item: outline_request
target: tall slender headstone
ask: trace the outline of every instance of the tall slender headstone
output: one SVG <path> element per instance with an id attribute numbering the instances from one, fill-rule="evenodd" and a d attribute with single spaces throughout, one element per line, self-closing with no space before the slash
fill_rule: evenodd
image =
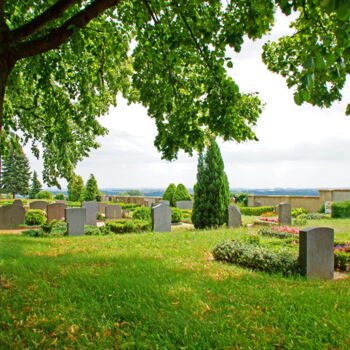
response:
<path id="1" fill-rule="evenodd" d="M 65 214 L 65 210 L 67 207 L 67 205 L 63 203 L 52 203 L 47 206 L 47 221 L 49 222 L 53 220 L 64 220 Z"/>
<path id="2" fill-rule="evenodd" d="M 235 205 L 230 205 L 228 208 L 228 227 L 240 227 L 242 224 L 241 213 L 239 207 Z"/>
<path id="3" fill-rule="evenodd" d="M 7 205 L 9 206 L 4 206 L 0 207 L 0 227 L 6 228 L 8 227 L 20 225 L 25 223 L 25 211 L 24 207 L 17 205 Z"/>
<path id="4" fill-rule="evenodd" d="M 30 209 L 34 209 L 47 210 L 48 202 L 44 201 L 34 201 L 29 203 L 29 207 Z"/>
<path id="5" fill-rule="evenodd" d="M 82 207 L 85 208 L 86 208 L 86 224 L 89 225 L 96 226 L 97 222 L 97 220 L 98 206 L 96 201 L 91 201 L 87 202 L 82 202 Z"/>
<path id="6" fill-rule="evenodd" d="M 151 210 L 152 214 L 152 225 L 153 231 L 158 232 L 170 232 L 171 230 L 171 207 L 165 204 L 157 204 L 153 206 Z"/>
<path id="7" fill-rule="evenodd" d="M 120 205 L 107 205 L 107 207 L 105 209 L 105 218 L 108 219 L 118 219 L 122 218 L 122 210 Z"/>
<path id="8" fill-rule="evenodd" d="M 334 252 L 333 248 L 334 244 L 334 231 L 332 228 L 322 227 L 312 227 L 310 228 L 306 228 L 300 231 L 299 236 L 299 260 L 302 274 L 308 277 L 314 277 L 324 279 L 333 279 L 334 275 Z"/>
<path id="9" fill-rule="evenodd" d="M 291 225 L 291 207 L 290 203 L 280 203 L 278 209 L 278 223 L 280 224 L 287 225 Z"/>
<path id="10" fill-rule="evenodd" d="M 75 207 L 73 208 L 66 208 L 65 211 L 65 220 L 67 223 L 67 229 L 68 235 L 83 235 L 84 233 L 84 226 L 86 222 L 86 212 L 87 212 L 86 208 L 83 208 Z"/>

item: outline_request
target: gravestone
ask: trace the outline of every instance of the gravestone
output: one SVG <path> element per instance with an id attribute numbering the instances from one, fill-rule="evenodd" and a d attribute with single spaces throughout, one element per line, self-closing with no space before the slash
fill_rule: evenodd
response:
<path id="1" fill-rule="evenodd" d="M 228 227 L 239 227 L 242 225 L 241 214 L 239 207 L 235 205 L 230 205 L 228 208 Z"/>
<path id="2" fill-rule="evenodd" d="M 275 214 L 278 215 L 278 214 L 279 210 L 278 212 L 279 204 L 275 206 Z"/>
<path id="3" fill-rule="evenodd" d="M 332 212 L 332 202 L 330 201 L 326 201 L 325 204 L 325 214 L 331 214 Z"/>
<path id="4" fill-rule="evenodd" d="M 23 206 L 23 204 L 22 200 L 18 199 L 15 199 L 13 203 L 13 205 L 16 205 Z"/>
<path id="5" fill-rule="evenodd" d="M 49 222 L 53 220 L 64 220 L 65 214 L 65 210 L 67 207 L 67 205 L 63 203 L 53 203 L 47 205 L 47 221 Z"/>
<path id="6" fill-rule="evenodd" d="M 53 203 L 62 203 L 66 204 L 66 200 L 57 200 Z"/>
<path id="7" fill-rule="evenodd" d="M 334 275 L 334 253 L 333 249 L 334 243 L 334 231 L 332 228 L 322 227 L 312 227 L 301 230 L 299 236 L 299 260 L 302 274 L 308 277 L 314 277 L 324 279 L 333 279 Z"/>
<path id="8" fill-rule="evenodd" d="M 47 210 L 48 202 L 44 201 L 36 201 L 29 203 L 29 207 L 30 209 L 34 209 Z"/>
<path id="9" fill-rule="evenodd" d="M 110 205 L 108 204 L 105 209 L 105 215 L 106 219 L 118 219 L 122 218 L 122 210 L 120 205 Z"/>
<path id="10" fill-rule="evenodd" d="M 278 223 L 280 224 L 287 225 L 291 225 L 291 207 L 290 203 L 280 203 L 278 209 Z"/>
<path id="11" fill-rule="evenodd" d="M 145 198 L 144 200 L 145 206 L 149 207 L 153 207 L 151 206 L 156 202 L 154 201 L 156 200 L 152 199 Z"/>
<path id="12" fill-rule="evenodd" d="M 66 208 L 65 211 L 65 220 L 67 223 L 67 229 L 68 235 L 76 235 L 76 236 L 85 234 L 84 233 L 84 226 L 86 222 L 86 217 L 87 209 L 85 208 L 80 208 L 77 207 L 73 208 Z"/>
<path id="13" fill-rule="evenodd" d="M 160 200 L 159 203 L 162 204 L 169 205 L 170 207 L 170 201 L 168 200 Z"/>
<path id="14" fill-rule="evenodd" d="M 8 228 L 6 227 L 8 227 L 20 225 L 25 223 L 25 211 L 24 207 L 17 205 L 7 205 L 9 206 L 4 206 L 0 207 L 0 227 Z"/>
<path id="15" fill-rule="evenodd" d="M 152 214 L 152 225 L 153 231 L 158 232 L 170 232 L 171 230 L 171 207 L 165 204 L 157 204 L 153 206 L 151 210 Z"/>
<path id="16" fill-rule="evenodd" d="M 98 206 L 96 201 L 90 201 L 88 202 L 82 202 L 82 207 L 85 208 L 86 208 L 86 224 L 89 225 L 96 226 L 97 222 Z"/>
<path id="17" fill-rule="evenodd" d="M 102 214 L 102 213 L 105 214 L 105 210 L 107 206 L 107 204 L 105 203 L 98 202 L 98 212 Z"/>
<path id="18" fill-rule="evenodd" d="M 189 200 L 187 201 L 177 201 L 176 203 L 176 207 L 180 209 L 187 209 L 192 210 L 193 206 L 193 202 Z"/>

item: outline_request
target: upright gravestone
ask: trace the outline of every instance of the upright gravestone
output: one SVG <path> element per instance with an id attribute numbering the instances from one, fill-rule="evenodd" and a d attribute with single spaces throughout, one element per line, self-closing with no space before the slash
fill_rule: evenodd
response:
<path id="1" fill-rule="evenodd" d="M 168 200 L 160 200 L 159 203 L 162 204 L 169 205 L 170 207 L 170 201 Z"/>
<path id="2" fill-rule="evenodd" d="M 75 208 L 66 208 L 65 211 L 65 220 L 67 223 L 67 229 L 68 235 L 83 235 L 84 233 L 84 226 L 86 222 L 86 212 L 87 212 L 86 208 L 81 208 L 77 207 Z"/>
<path id="3" fill-rule="evenodd" d="M 308 277 L 314 277 L 324 279 L 333 279 L 334 275 L 334 253 L 333 249 L 334 243 L 334 231 L 332 228 L 320 227 L 312 227 L 301 230 L 299 236 L 299 260 L 302 274 Z"/>
<path id="4" fill-rule="evenodd" d="M 102 213 L 105 214 L 105 210 L 107 206 L 107 204 L 105 203 L 98 202 L 98 212 L 102 214 Z"/>
<path id="5" fill-rule="evenodd" d="M 287 225 L 291 225 L 291 207 L 290 203 L 280 203 L 278 209 L 278 223 L 280 224 Z"/>
<path id="6" fill-rule="evenodd" d="M 331 214 L 332 212 L 332 202 L 330 201 L 326 201 L 325 204 L 325 214 Z"/>
<path id="7" fill-rule="evenodd" d="M 193 202 L 189 200 L 187 201 L 177 201 L 176 203 L 176 207 L 180 209 L 187 209 L 192 210 L 193 206 Z"/>
<path id="8" fill-rule="evenodd" d="M 18 199 L 15 199 L 13 203 L 13 205 L 23 206 L 23 204 L 22 200 Z"/>
<path id="9" fill-rule="evenodd" d="M 53 220 L 64 220 L 65 214 L 65 210 L 67 207 L 67 205 L 63 203 L 52 203 L 47 206 L 47 221 L 49 222 Z"/>
<path id="10" fill-rule="evenodd" d="M 46 212 L 48 204 L 46 201 L 45 201 L 34 201 L 29 204 L 30 209 L 36 209 L 45 210 Z"/>
<path id="11" fill-rule="evenodd" d="M 171 207 L 165 204 L 157 204 L 152 207 L 151 212 L 152 210 L 152 225 L 153 231 L 158 232 L 170 232 L 171 230 Z"/>
<path id="12" fill-rule="evenodd" d="M 228 227 L 239 227 L 242 225 L 241 214 L 239 207 L 235 205 L 230 205 L 228 208 Z"/>
<path id="13" fill-rule="evenodd" d="M 120 205 L 107 205 L 105 209 L 105 218 L 108 219 L 118 219 L 122 218 L 122 210 Z"/>
<path id="14" fill-rule="evenodd" d="M 86 208 L 86 224 L 89 225 L 96 226 L 97 222 L 98 206 L 96 201 L 90 201 L 88 202 L 82 202 L 82 207 L 85 208 Z"/>
<path id="15" fill-rule="evenodd" d="M 8 227 L 20 225 L 25 223 L 25 211 L 24 207 L 17 205 L 7 205 L 9 206 L 4 206 L 0 207 L 0 227 L 6 228 Z"/>

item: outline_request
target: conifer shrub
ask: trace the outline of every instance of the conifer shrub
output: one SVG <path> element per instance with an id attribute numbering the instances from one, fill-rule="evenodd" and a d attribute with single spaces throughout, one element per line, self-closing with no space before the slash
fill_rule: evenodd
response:
<path id="1" fill-rule="evenodd" d="M 52 200 L 53 198 L 53 194 L 51 192 L 47 191 L 41 191 L 37 193 L 36 198 L 37 199 L 47 199 Z"/>
<path id="2" fill-rule="evenodd" d="M 163 200 L 167 200 L 169 201 L 171 206 L 174 206 L 175 204 L 173 200 L 173 197 L 175 192 L 177 188 L 175 184 L 171 183 L 167 188 L 163 194 L 162 198 Z"/>
<path id="3" fill-rule="evenodd" d="M 171 208 L 171 222 L 174 223 L 180 223 L 182 221 L 183 217 L 183 213 L 181 209 L 177 208 Z"/>
<path id="4" fill-rule="evenodd" d="M 28 225 L 41 225 L 45 223 L 46 219 L 46 214 L 44 210 L 34 209 L 28 209 L 25 215 L 25 223 Z"/>
<path id="5" fill-rule="evenodd" d="M 191 201 L 192 199 L 191 195 L 183 184 L 179 184 L 176 188 L 176 190 L 174 194 L 173 195 L 172 201 L 174 206 L 176 206 L 176 202 L 179 201 Z"/>
<path id="6" fill-rule="evenodd" d="M 133 211 L 132 216 L 133 220 L 138 219 L 136 220 L 151 221 L 151 208 L 147 207 L 139 207 Z"/>
<path id="7" fill-rule="evenodd" d="M 58 200 L 65 200 L 65 195 L 63 193 L 59 193 L 55 195 L 55 199 Z"/>

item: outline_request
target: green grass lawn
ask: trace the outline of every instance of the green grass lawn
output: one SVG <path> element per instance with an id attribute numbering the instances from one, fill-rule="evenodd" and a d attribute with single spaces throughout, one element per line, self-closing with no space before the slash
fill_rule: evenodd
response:
<path id="1" fill-rule="evenodd" d="M 55 238 L 31 238 L 13 235 L 0 235 L 0 349 L 115 349 L 341 349 L 350 349 L 350 279 L 331 281 L 308 281 L 300 277 L 290 278 L 253 271 L 235 266 L 212 261 L 211 250 L 220 242 L 236 238 L 244 239 L 249 229 L 230 230 L 224 229 L 212 231 L 197 231 L 165 233 L 155 233 Z M 335 228 L 337 238 L 350 239 L 350 219 L 309 221 L 308 226 L 326 226 Z"/>

